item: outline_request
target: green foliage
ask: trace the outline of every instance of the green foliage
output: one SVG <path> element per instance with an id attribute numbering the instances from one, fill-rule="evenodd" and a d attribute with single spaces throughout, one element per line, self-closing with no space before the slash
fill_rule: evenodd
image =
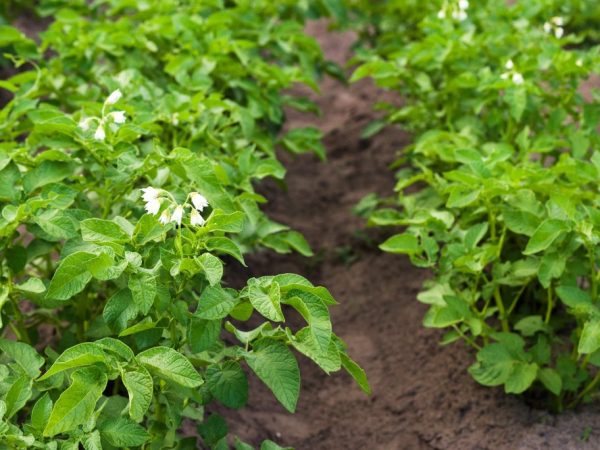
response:
<path id="1" fill-rule="evenodd" d="M 285 169 L 276 158 L 277 145 L 295 153 L 312 152 L 325 157 L 318 129 L 282 130 L 285 106 L 316 110 L 309 100 L 282 95 L 282 91 L 299 82 L 316 90 L 320 75 L 338 70 L 324 59 L 317 42 L 302 32 L 305 19 L 325 14 L 344 19 L 344 9 L 339 1 L 142 1 L 120 0 L 81 1 L 45 0 L 37 2 L 37 13 L 51 19 L 38 44 L 14 28 L 0 24 L 0 47 L 18 70 L 0 84 L 10 96 L 0 113 L 0 449 L 197 448 L 225 448 L 228 441 L 226 420 L 216 415 L 205 416 L 205 408 L 215 401 L 234 409 L 244 407 L 248 398 L 248 373 L 254 372 L 289 412 L 295 409 L 300 391 L 300 375 L 294 349 L 306 355 L 328 373 L 346 368 L 364 389 L 369 389 L 363 371 L 351 363 L 344 346 L 333 332 L 328 308 L 336 303 L 327 290 L 297 275 L 285 274 L 251 279 L 238 291 L 223 282 L 228 267 L 244 263 L 244 254 L 262 247 L 310 256 L 312 252 L 302 235 L 268 218 L 259 207 L 267 200 L 255 192 L 255 184 L 267 177 L 283 180 Z M 186 418 L 197 422 L 199 437 L 180 437 L 181 424 Z M 303 328 L 291 330 L 285 317 L 293 308 L 306 322 Z M 261 448 L 275 449 L 279 446 L 267 440 Z M 238 440 L 235 448 L 253 448 Z"/>
<path id="2" fill-rule="evenodd" d="M 397 173 L 396 197 L 378 201 L 369 196 L 357 209 L 373 226 L 402 227 L 380 247 L 385 251 L 408 255 L 414 265 L 431 269 L 434 274 L 417 298 L 430 306 L 424 320 L 425 326 L 446 329 L 444 344 L 463 339 L 477 351 L 477 362 L 469 369 L 474 379 L 487 386 L 504 386 L 506 393 L 534 392 L 535 399 L 545 398 L 548 407 L 557 410 L 590 400 L 596 391 L 600 343 L 598 304 L 600 223 L 599 218 L 600 141 L 597 133 L 600 111 L 597 92 L 584 98 L 579 87 L 600 66 L 599 49 L 584 46 L 584 37 L 575 26 L 581 19 L 578 11 L 598 2 L 515 2 L 513 6 L 491 1 L 473 2 L 462 14 L 459 2 L 386 2 L 373 7 L 357 2 L 375 21 L 375 33 L 365 29 L 355 60 L 361 63 L 352 78 L 372 77 L 380 86 L 397 92 L 405 101 L 400 105 L 379 105 L 386 111 L 385 124 L 400 124 L 414 133 L 414 143 L 405 149 L 396 163 Z M 547 390 L 544 398 L 536 392 Z"/>

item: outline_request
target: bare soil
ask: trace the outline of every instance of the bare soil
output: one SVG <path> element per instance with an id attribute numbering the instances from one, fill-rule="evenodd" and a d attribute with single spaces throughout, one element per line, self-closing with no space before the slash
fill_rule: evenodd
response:
<path id="1" fill-rule="evenodd" d="M 335 330 L 348 345 L 350 353 L 366 370 L 373 388 L 372 396 L 365 396 L 345 373 L 325 376 L 309 359 L 301 359 L 302 389 L 297 412 L 294 416 L 285 411 L 262 384 L 253 377 L 248 407 L 240 411 L 218 411 L 227 417 L 232 432 L 255 445 L 268 438 L 300 450 L 403 449 L 450 449 L 529 450 L 600 449 L 600 409 L 597 404 L 557 416 L 529 408 L 518 397 L 505 395 L 502 390 L 485 388 L 473 381 L 466 371 L 474 355 L 461 344 L 443 347 L 438 344 L 441 333 L 421 327 L 425 307 L 416 301 L 416 295 L 427 276 L 426 272 L 415 269 L 406 258 L 380 253 L 375 244 L 383 238 L 364 230 L 364 223 L 352 214 L 351 208 L 364 196 L 372 192 L 391 195 L 394 181 L 388 166 L 411 138 L 400 130 L 388 129 L 368 141 L 360 138 L 361 130 L 377 115 L 372 112 L 374 102 L 387 96 L 366 82 L 348 86 L 326 79 L 320 96 L 314 96 L 324 112 L 322 117 L 314 119 L 295 113 L 289 113 L 289 126 L 318 125 L 326 134 L 329 162 L 323 163 L 310 155 L 294 158 L 281 154 L 289 170 L 286 189 L 267 183 L 262 189 L 270 201 L 266 209 L 272 217 L 302 232 L 317 252 L 317 259 L 309 260 L 296 255 L 280 256 L 265 253 L 248 258 L 251 272 L 238 273 L 239 278 L 286 272 L 301 273 L 316 283 L 325 285 L 341 303 L 333 312 Z M 309 31 L 320 39 L 329 58 L 342 63 L 347 60 L 353 35 L 327 33 L 324 22 L 309 26 Z"/>

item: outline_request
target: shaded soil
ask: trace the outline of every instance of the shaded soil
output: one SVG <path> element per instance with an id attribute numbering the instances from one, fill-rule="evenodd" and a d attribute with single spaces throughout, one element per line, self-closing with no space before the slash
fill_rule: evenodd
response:
<path id="1" fill-rule="evenodd" d="M 302 232 L 318 254 L 313 261 L 296 256 L 256 255 L 248 259 L 251 272 L 239 273 L 240 277 L 289 272 L 301 273 L 316 283 L 325 285 L 342 304 L 333 310 L 335 331 L 348 344 L 350 353 L 366 370 L 373 388 L 372 396 L 365 396 L 346 374 L 325 375 L 309 360 L 301 358 L 302 390 L 296 415 L 288 414 L 261 383 L 252 378 L 249 406 L 240 412 L 219 411 L 227 416 L 232 432 L 255 445 L 268 438 L 297 449 L 379 449 L 384 450 L 407 449 L 600 449 L 600 408 L 596 405 L 556 417 L 530 408 L 517 397 L 505 395 L 501 390 L 485 388 L 474 382 L 466 371 L 474 356 L 460 343 L 446 348 L 438 345 L 441 333 L 423 328 L 421 323 L 425 308 L 416 301 L 416 295 L 428 273 L 413 268 L 406 258 L 381 253 L 374 244 L 383 238 L 366 232 L 356 234 L 364 225 L 350 210 L 365 195 L 372 192 L 391 194 L 394 181 L 388 166 L 410 138 L 399 130 L 389 129 L 369 140 L 362 140 L 359 133 L 373 117 L 372 104 L 390 94 L 381 93 L 366 82 L 348 87 L 330 80 L 324 82 L 322 95 L 316 97 L 325 114 L 316 120 L 291 112 L 289 126 L 317 125 L 325 132 L 329 161 L 325 165 L 312 156 L 292 157 L 281 155 L 289 170 L 286 190 L 269 183 L 262 189 L 270 200 L 267 210 L 272 217 Z M 327 34 L 323 23 L 311 27 L 309 31 L 320 38 L 329 58 L 342 62 L 347 56 L 351 35 Z"/>

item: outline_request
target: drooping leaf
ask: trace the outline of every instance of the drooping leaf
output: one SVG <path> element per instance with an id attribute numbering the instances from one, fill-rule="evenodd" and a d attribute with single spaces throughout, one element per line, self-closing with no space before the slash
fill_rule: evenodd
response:
<path id="1" fill-rule="evenodd" d="M 123 373 L 122 378 L 123 383 L 128 392 L 129 398 L 129 403 L 128 408 L 131 419 L 138 422 L 142 421 L 151 403 L 153 394 L 153 380 L 149 373 L 144 368 L 140 368 L 133 371 L 128 371 Z"/>
<path id="2" fill-rule="evenodd" d="M 245 355 L 245 360 L 254 372 L 269 388 L 282 405 L 290 412 L 295 411 L 299 395 L 300 387 L 300 374 L 297 362 L 294 356 L 284 343 L 269 339 L 264 339 L 255 345 L 252 352 Z"/>
<path id="3" fill-rule="evenodd" d="M 96 404 L 105 388 L 107 383 L 107 376 L 103 371 L 94 366 L 82 368 L 73 373 L 71 377 L 72 383 L 60 396 L 54 405 L 43 433 L 44 436 L 51 437 L 61 433 L 72 431 L 77 427 L 87 422 L 94 411 Z"/>
<path id="4" fill-rule="evenodd" d="M 247 378 L 240 364 L 234 361 L 227 361 L 222 364 L 209 366 L 206 371 L 206 383 L 211 393 L 221 403 L 229 408 L 238 409 L 242 407 L 247 403 L 248 395 L 248 383 Z"/>

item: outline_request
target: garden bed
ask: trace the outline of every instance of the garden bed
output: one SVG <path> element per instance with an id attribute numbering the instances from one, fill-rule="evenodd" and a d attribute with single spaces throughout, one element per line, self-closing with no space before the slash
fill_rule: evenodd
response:
<path id="1" fill-rule="evenodd" d="M 334 375 L 328 379 L 306 358 L 301 360 L 303 383 L 297 414 L 289 415 L 256 380 L 252 380 L 249 407 L 240 412 L 222 411 L 230 420 L 233 433 L 256 444 L 267 436 L 298 449 L 554 449 L 598 449 L 600 409 L 595 404 L 556 416 L 530 408 L 517 398 L 477 384 L 465 370 L 474 357 L 461 343 L 443 349 L 438 343 L 442 333 L 422 328 L 421 321 L 426 309 L 415 297 L 428 273 L 413 268 L 407 258 L 381 253 L 376 246 L 382 239 L 369 233 L 356 233 L 365 225 L 350 211 L 359 199 L 372 192 L 390 193 L 394 185 L 386 166 L 394 160 L 396 151 L 409 141 L 409 137 L 397 130 L 389 129 L 369 140 L 360 140 L 362 128 L 373 119 L 372 104 L 384 95 L 365 82 L 348 87 L 327 79 L 318 102 L 323 110 L 323 117 L 312 121 L 326 133 L 329 163 L 323 164 L 313 157 L 303 156 L 293 160 L 282 155 L 289 172 L 286 190 L 274 184 L 264 186 L 270 200 L 267 212 L 305 234 L 318 256 L 313 261 L 295 256 L 254 255 L 248 258 L 253 275 L 292 272 L 303 274 L 317 283 L 324 283 L 343 304 L 333 311 L 336 329 L 349 346 L 349 352 L 366 370 L 373 388 L 373 396 L 367 397 L 344 375 Z M 329 57 L 342 63 L 348 55 L 353 36 L 328 34 L 322 23 L 310 28 L 319 37 Z M 291 114 L 288 126 L 306 125 L 306 116 Z"/>

